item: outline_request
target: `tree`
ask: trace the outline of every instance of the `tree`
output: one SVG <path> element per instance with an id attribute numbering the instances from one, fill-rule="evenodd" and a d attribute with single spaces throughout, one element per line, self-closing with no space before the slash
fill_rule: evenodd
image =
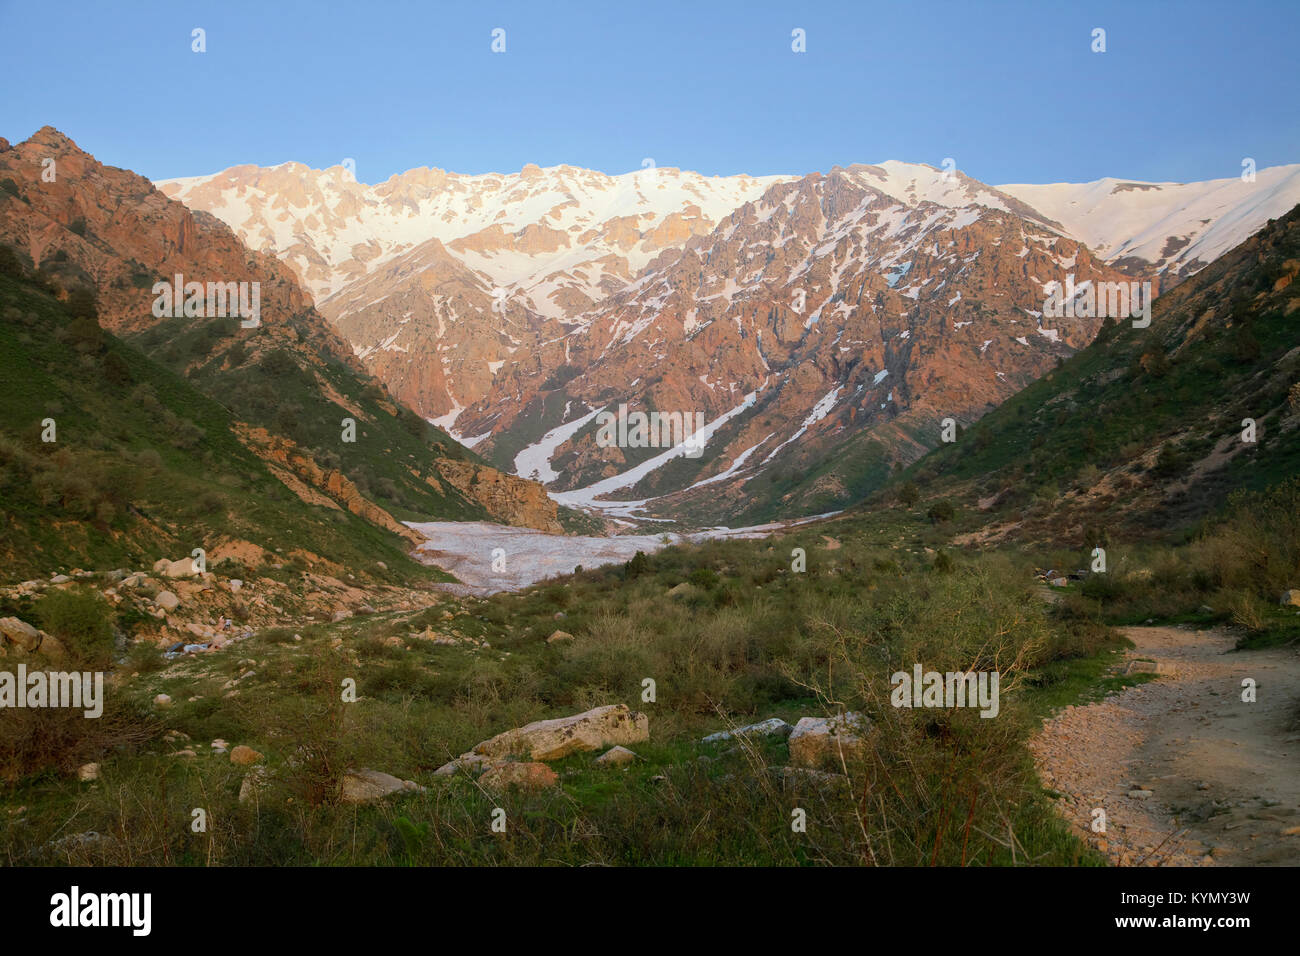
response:
<path id="1" fill-rule="evenodd" d="M 912 481 L 907 481 L 898 488 L 897 494 L 897 498 L 900 504 L 909 508 L 915 505 L 919 499 L 920 495 L 917 487 Z"/>
<path id="2" fill-rule="evenodd" d="M 949 500 L 945 499 L 941 499 L 933 504 L 927 511 L 927 516 L 931 522 L 936 524 L 953 520 L 955 514 L 955 508 Z"/>

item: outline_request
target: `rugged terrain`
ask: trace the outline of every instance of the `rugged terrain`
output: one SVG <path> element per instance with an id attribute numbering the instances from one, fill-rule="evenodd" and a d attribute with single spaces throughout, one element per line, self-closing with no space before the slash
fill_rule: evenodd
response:
<path id="1" fill-rule="evenodd" d="M 937 443 L 942 418 L 968 424 L 1093 337 L 1100 321 L 1043 319 L 1044 284 L 1072 275 L 1079 285 L 1131 276 L 1156 293 L 1199 269 L 1300 199 L 1300 172 L 1294 166 L 1261 170 L 1255 178 L 1184 184 L 1126 182 L 989 187 L 950 170 L 891 162 L 799 177 L 707 178 L 669 168 L 612 177 L 564 166 L 474 177 L 417 169 L 377 186 L 358 185 L 342 167 L 317 172 L 292 163 L 160 183 L 162 190 L 226 220 L 252 247 L 273 252 L 295 268 L 360 358 L 403 399 L 506 470 L 544 480 L 567 503 L 600 508 L 612 515 L 665 514 L 694 521 L 755 520 L 828 511 L 855 500 Z M 711 426 L 698 460 L 655 448 L 597 447 L 595 413 L 622 404 L 633 410 L 702 413 Z"/>

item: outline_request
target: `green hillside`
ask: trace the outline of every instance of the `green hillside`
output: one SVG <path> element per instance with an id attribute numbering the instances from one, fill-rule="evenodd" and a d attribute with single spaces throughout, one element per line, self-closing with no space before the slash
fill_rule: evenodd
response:
<path id="1" fill-rule="evenodd" d="M 349 512 L 304 503 L 272 475 L 264 463 L 234 436 L 231 410 L 99 327 L 90 298 L 76 295 L 61 303 L 43 283 L 25 277 L 11 259 L 0 283 L 0 492 L 6 504 L 0 531 L 0 559 L 5 580 L 75 565 L 102 567 L 148 565 L 163 553 L 176 557 L 224 538 L 249 541 L 271 551 L 301 549 L 363 573 L 381 559 L 400 577 L 427 576 L 427 571 L 407 558 L 405 541 Z M 394 450 L 391 458 L 375 455 L 376 485 L 420 451 L 419 439 L 396 418 L 375 412 L 373 425 L 359 431 L 358 447 L 369 439 Z M 460 516 L 473 513 L 464 501 L 437 496 L 411 482 L 400 487 L 424 515 Z M 301 404 L 300 427 L 307 438 L 324 428 L 312 418 L 325 413 L 290 376 L 277 378 L 282 395 Z M 255 371 L 248 371 L 248 386 L 233 386 L 227 399 L 238 409 L 257 399 Z M 55 442 L 41 441 L 44 419 L 53 419 Z M 355 384 L 338 372 L 341 388 Z"/>

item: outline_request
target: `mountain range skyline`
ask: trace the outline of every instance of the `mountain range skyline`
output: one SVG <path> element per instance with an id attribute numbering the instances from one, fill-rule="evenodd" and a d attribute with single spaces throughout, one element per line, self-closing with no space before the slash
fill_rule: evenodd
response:
<path id="1" fill-rule="evenodd" d="M 1300 130 L 1277 119 L 1291 113 L 1288 84 L 1260 82 L 1260 67 L 1286 61 L 1300 18 L 1293 4 L 1262 3 L 1251 17 L 1223 17 L 1211 2 L 1180 3 L 1176 25 L 1163 7 L 1101 2 L 1077 10 L 1024 3 L 934 5 L 922 29 L 904 24 L 890 5 L 863 3 L 797 11 L 778 4 L 664 4 L 607 11 L 541 10 L 517 3 L 470 10 L 447 5 L 375 4 L 366 17 L 323 18 L 292 2 L 268 11 L 250 3 L 187 6 L 144 1 L 122 11 L 85 5 L 75 32 L 21 4 L 0 5 L 0 53 L 17 73 L 42 78 L 18 95 L 2 93 L 3 135 L 15 142 L 46 122 L 70 131 L 95 155 L 155 180 L 196 175 L 248 161 L 267 166 L 296 158 L 320 169 L 353 157 L 361 180 L 370 183 L 427 162 L 472 174 L 565 162 L 615 172 L 640 169 L 643 159 L 713 175 L 790 173 L 892 158 L 942 165 L 945 157 L 982 182 L 1092 181 L 1106 175 L 1145 181 L 1196 181 L 1233 175 L 1247 156 L 1264 168 L 1300 156 Z M 195 135 L 160 135 L 160 117 L 187 117 Z M 63 52 L 60 70 L 46 70 L 35 51 L 57 44 Z M 1105 52 L 1093 52 L 1095 30 L 1105 30 Z M 204 53 L 192 51 L 195 29 L 204 30 Z M 492 52 L 497 29 L 505 31 L 503 53 Z M 795 30 L 803 31 L 804 52 L 793 51 Z M 1214 71 L 1186 69 L 1204 61 L 1218 64 Z"/>

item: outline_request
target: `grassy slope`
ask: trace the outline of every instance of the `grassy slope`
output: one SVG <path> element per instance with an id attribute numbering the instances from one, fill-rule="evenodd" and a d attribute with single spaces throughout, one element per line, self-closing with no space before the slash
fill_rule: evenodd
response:
<path id="1" fill-rule="evenodd" d="M 1181 485 L 1216 443 L 1240 435 L 1245 417 L 1259 422 L 1260 441 L 1232 456 L 1226 466 L 1198 479 L 1187 492 L 1173 495 L 1126 522 L 1148 531 L 1180 533 L 1223 505 L 1232 490 L 1261 490 L 1300 472 L 1300 436 L 1286 394 L 1300 375 L 1300 334 L 1293 306 L 1296 286 L 1273 290 L 1280 277 L 1294 273 L 1300 253 L 1300 210 L 1295 211 L 1156 301 L 1151 328 L 1135 330 L 1130 323 L 1109 324 L 1094 343 L 984 417 L 956 443 L 942 446 L 906 470 L 895 482 L 915 481 L 925 493 L 954 495 L 973 505 L 975 496 L 1001 494 L 996 515 L 1013 515 L 1035 499 L 1050 503 L 1073 486 L 1096 479 L 1091 469 L 1126 472 L 1137 487 Z M 1121 507 L 1094 516 L 1097 522 L 1120 521 Z M 1149 463 L 1140 459 L 1166 444 L 1165 458 Z"/>
<path id="2" fill-rule="evenodd" d="M 0 432 L 7 442 L 0 472 L 6 515 L 0 534 L 6 580 L 72 565 L 105 567 L 150 564 L 163 552 L 176 558 L 227 534 L 273 549 L 302 548 L 363 572 L 382 559 L 404 577 L 426 577 L 426 572 L 405 557 L 404 541 L 350 514 L 304 504 L 284 487 L 233 435 L 229 411 L 181 378 L 110 335 L 101 332 L 102 349 L 83 354 L 67 333 L 72 320 L 65 305 L 33 284 L 0 275 Z M 57 420 L 57 443 L 42 443 L 39 422 L 48 416 Z M 113 385 L 105 369 L 113 355 L 131 380 Z"/>
<path id="3" fill-rule="evenodd" d="M 882 863 L 1097 864 L 1053 814 L 1020 744 L 1046 705 L 1078 698 L 1117 647 L 1112 634 L 1090 622 L 1054 620 L 1032 590 L 1024 567 L 963 562 L 950 575 L 933 572 L 924 549 L 942 534 L 917 514 L 891 514 L 888 522 L 838 525 L 841 547 L 829 550 L 812 528 L 772 541 L 730 541 L 657 553 L 639 575 L 619 566 L 453 609 L 387 614 L 304 629 L 301 643 L 283 632 L 265 632 L 233 652 L 162 665 L 132 658 L 141 676 L 124 684 L 118 702 L 142 712 L 159 691 L 176 701 L 154 726 L 154 740 L 105 760 L 104 783 L 91 787 L 52 773 L 22 782 L 8 796 L 30 807 L 25 827 L 4 843 L 15 862 L 46 843 L 78 805 L 77 829 L 112 834 L 113 841 L 36 857 L 79 862 L 409 864 L 481 863 L 742 864 Z M 627 771 L 597 769 L 585 753 L 557 762 L 563 789 L 533 794 L 484 792 L 469 778 L 433 778 L 432 770 L 480 740 L 513 725 L 619 700 L 650 714 L 651 740 L 632 747 L 642 758 Z M 805 780 L 785 783 L 772 771 L 788 762 L 785 743 L 778 738 L 751 749 L 699 743 L 701 735 L 774 714 L 789 721 L 843 707 L 867 711 L 880 728 L 875 763 L 854 771 L 855 796 Z M 982 662 L 990 628 L 1009 624 L 1030 658 L 1021 688 L 1003 692 L 1001 719 L 984 721 L 971 712 L 898 711 L 886 704 L 889 672 L 916 658 L 935 668 Z M 341 766 L 374 767 L 428 785 L 429 791 L 358 809 L 331 802 Z M 276 774 L 271 788 L 257 804 L 237 802 L 243 770 L 207 750 L 215 737 L 256 746 Z M 491 647 L 436 646 L 409 636 L 424 629 L 487 641 Z M 193 806 L 205 806 L 216 825 L 201 835 L 182 825 Z M 357 678 L 360 702 L 340 707 L 337 687 L 346 675 Z M 489 815 L 497 805 L 507 810 L 507 836 L 492 834 Z M 791 832 L 792 806 L 808 809 L 808 834 Z M 549 645 L 544 638 L 558 626 L 577 635 L 572 645 Z M 809 554 L 806 572 L 792 573 L 789 552 L 797 545 Z M 192 762 L 165 756 L 183 745 L 200 753 Z M 658 684 L 654 702 L 641 699 L 646 676 Z M 252 669 L 234 697 L 222 685 Z M 169 728 L 191 738 L 168 743 L 159 736 Z M 666 591 L 685 581 L 692 587 L 672 598 Z M 405 639 L 410 649 L 386 643 L 393 634 Z"/>

